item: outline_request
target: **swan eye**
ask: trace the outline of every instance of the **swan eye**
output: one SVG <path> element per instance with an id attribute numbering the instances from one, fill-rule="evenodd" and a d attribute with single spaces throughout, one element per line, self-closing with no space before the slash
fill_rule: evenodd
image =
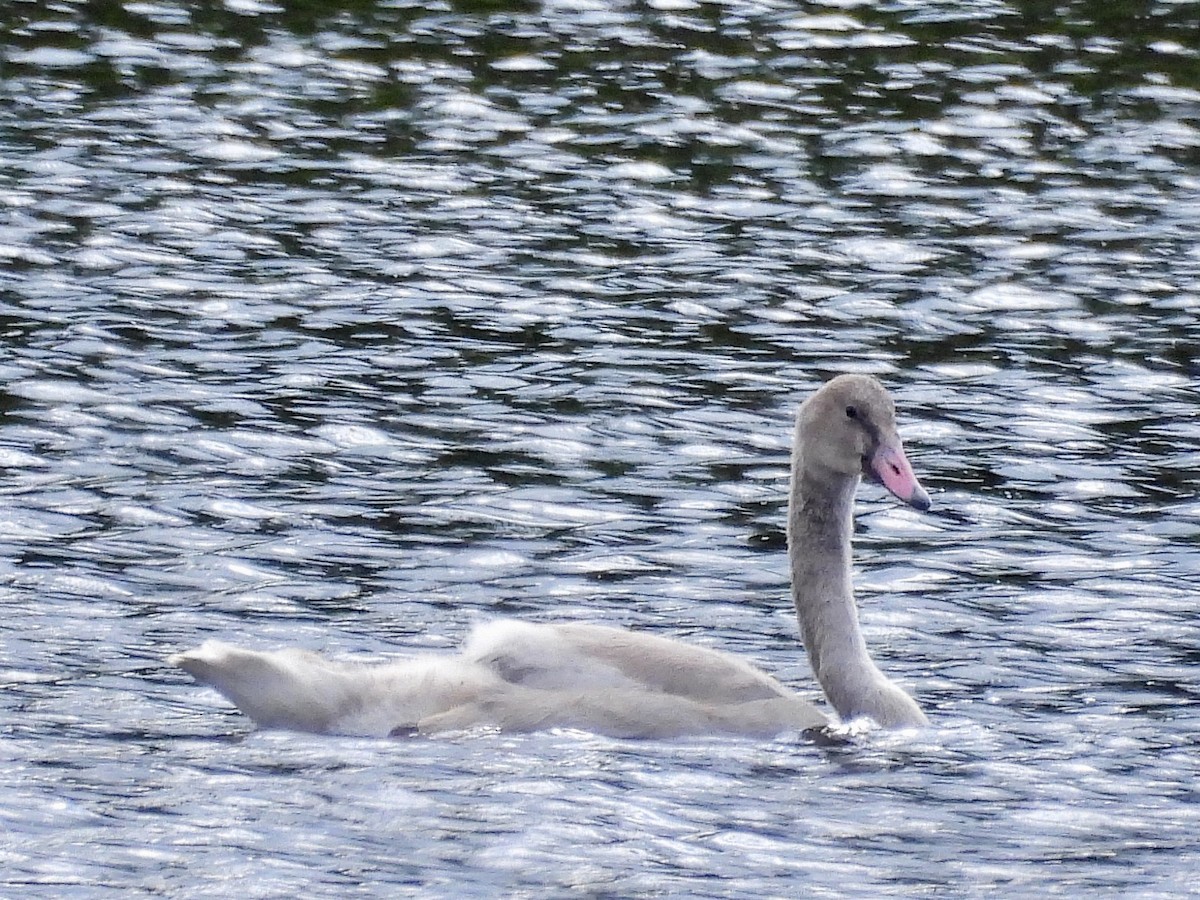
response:
<path id="1" fill-rule="evenodd" d="M 853 405 L 848 405 L 845 409 L 845 413 L 848 419 L 858 419 L 858 412 L 857 408 Z"/>

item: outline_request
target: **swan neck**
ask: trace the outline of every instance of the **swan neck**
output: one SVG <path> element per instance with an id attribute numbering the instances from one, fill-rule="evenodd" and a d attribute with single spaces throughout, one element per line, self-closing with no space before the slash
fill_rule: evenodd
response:
<path id="1" fill-rule="evenodd" d="M 817 677 L 835 707 L 839 675 L 848 669 L 861 667 L 869 661 L 859 625 L 852 584 L 851 565 L 851 542 L 854 495 L 859 477 L 814 478 L 811 472 L 801 468 L 795 474 L 789 513 L 788 543 L 791 566 L 792 593 L 805 647 Z"/>
<path id="2" fill-rule="evenodd" d="M 804 644 L 814 672 L 828 700 L 844 721 L 868 715 L 884 726 L 921 724 L 926 721 L 917 704 L 879 671 L 870 657 L 861 632 L 852 584 L 851 555 L 854 497 L 860 478 L 807 466 L 799 443 L 793 462 L 788 528 L 788 542 L 793 596 Z"/>

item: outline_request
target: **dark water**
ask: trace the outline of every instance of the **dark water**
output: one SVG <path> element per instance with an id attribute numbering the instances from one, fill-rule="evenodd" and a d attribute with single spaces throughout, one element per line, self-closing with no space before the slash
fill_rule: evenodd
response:
<path id="1" fill-rule="evenodd" d="M 294 3 L 8 3 L 0 14 L 0 411 L 0 698 L 0 894 L 61 896 L 864 896 L 1183 895 L 1194 889 L 1200 855 L 1197 370 L 1200 288 L 1200 14 L 1190 2 L 828 2 Z M 899 398 L 910 455 L 937 505 L 924 517 L 863 489 L 858 553 L 863 622 L 881 665 L 913 689 L 936 721 L 921 735 L 870 734 L 830 747 L 797 738 L 628 743 L 572 733 L 382 742 L 252 732 L 226 703 L 163 665 L 164 655 L 210 636 L 376 657 L 452 646 L 477 618 L 500 613 L 620 623 L 739 651 L 814 695 L 787 602 L 782 530 L 790 418 L 799 399 L 831 373 L 875 371 Z"/>

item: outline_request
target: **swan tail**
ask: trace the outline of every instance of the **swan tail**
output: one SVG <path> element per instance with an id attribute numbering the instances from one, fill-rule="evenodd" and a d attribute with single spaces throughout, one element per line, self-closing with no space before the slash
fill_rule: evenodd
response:
<path id="1" fill-rule="evenodd" d="M 282 728 L 312 732 L 328 732 L 338 716 L 342 691 L 338 689 L 343 678 L 338 669 L 316 655 L 307 651 L 292 649 L 270 652 L 258 652 L 211 640 L 194 649 L 171 656 L 168 661 L 189 674 L 198 682 L 211 686 L 232 702 L 258 725 L 267 728 Z"/>

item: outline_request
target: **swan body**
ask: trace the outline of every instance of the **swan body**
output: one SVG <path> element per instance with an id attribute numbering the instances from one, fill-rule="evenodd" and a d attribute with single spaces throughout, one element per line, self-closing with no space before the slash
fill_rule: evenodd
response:
<path id="1" fill-rule="evenodd" d="M 659 637 L 606 626 L 578 623 L 544 624 L 498 619 L 475 628 L 458 654 L 424 655 L 384 664 L 337 663 L 305 650 L 254 651 L 211 640 L 170 660 L 203 683 L 211 684 L 262 727 L 376 736 L 458 730 L 484 724 L 510 731 L 529 731 L 550 727 L 569 727 L 622 737 L 667 737 L 716 731 L 769 736 L 789 728 L 802 729 L 826 724 L 826 716 L 764 673 L 732 655 Z"/>
<path id="2" fill-rule="evenodd" d="M 432 733 L 486 726 L 514 732 L 565 726 L 620 737 L 669 737 L 720 732 L 762 737 L 829 724 L 828 716 L 765 673 L 731 654 L 658 636 L 595 624 L 497 620 L 476 627 L 458 653 L 418 656 L 382 664 L 335 662 L 305 650 L 254 651 L 212 640 L 169 659 L 200 682 L 215 687 L 261 727 L 362 735 Z M 896 430 L 893 403 L 881 384 L 866 375 L 836 377 L 804 402 L 797 417 L 788 522 L 792 591 L 803 638 L 816 677 L 841 720 L 868 717 L 885 727 L 918 726 L 927 722 L 917 703 L 878 669 L 869 655 L 859 627 L 850 578 L 850 549 L 855 489 L 864 475 L 884 484 L 893 494 L 918 509 L 928 509 L 930 500 L 911 471 Z"/>

